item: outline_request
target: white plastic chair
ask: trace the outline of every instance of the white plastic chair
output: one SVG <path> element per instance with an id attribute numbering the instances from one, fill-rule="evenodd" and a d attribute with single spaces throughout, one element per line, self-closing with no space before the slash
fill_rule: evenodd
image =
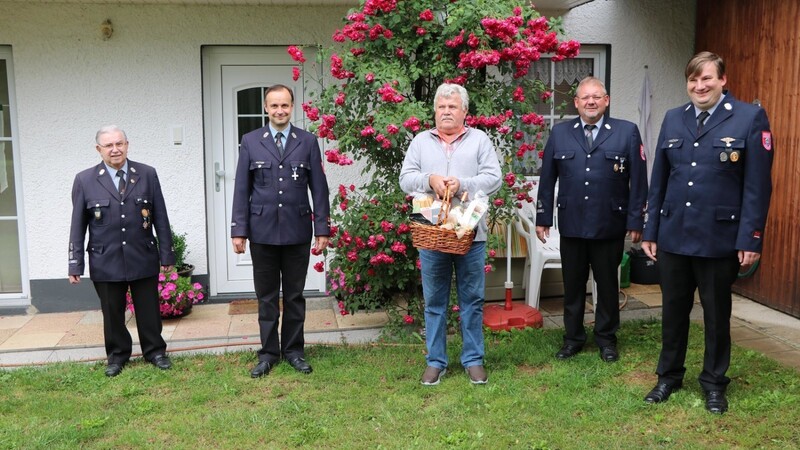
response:
<path id="1" fill-rule="evenodd" d="M 562 268 L 560 250 L 560 235 L 558 229 L 557 212 L 554 212 L 553 223 L 549 231 L 550 236 L 546 239 L 547 243 L 543 243 L 537 239 L 535 231 L 535 205 L 523 203 L 523 208 L 516 210 L 518 220 L 514 222 L 518 233 L 526 239 L 528 254 L 524 268 L 523 281 L 523 287 L 526 293 L 526 304 L 538 309 L 540 297 L 542 273 L 546 269 L 558 269 Z M 593 307 L 596 307 L 596 284 L 590 271 L 589 280 L 592 284 L 592 291 Z"/>

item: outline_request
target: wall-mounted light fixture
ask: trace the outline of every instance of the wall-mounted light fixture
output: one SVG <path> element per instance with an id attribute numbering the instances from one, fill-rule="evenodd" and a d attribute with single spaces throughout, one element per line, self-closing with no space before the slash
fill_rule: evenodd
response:
<path id="1" fill-rule="evenodd" d="M 106 19 L 101 25 L 100 30 L 102 36 L 104 40 L 106 40 L 110 39 L 113 34 L 113 27 L 111 22 L 110 19 Z"/>

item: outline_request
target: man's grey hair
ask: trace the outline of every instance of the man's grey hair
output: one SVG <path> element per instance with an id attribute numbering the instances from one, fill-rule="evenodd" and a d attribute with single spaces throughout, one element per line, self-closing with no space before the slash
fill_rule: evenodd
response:
<path id="1" fill-rule="evenodd" d="M 602 90 L 604 95 L 608 95 L 604 82 L 600 79 L 596 77 L 592 76 L 587 76 L 580 81 L 576 89 L 576 97 L 578 91 L 582 87 L 587 84 L 594 84 L 599 86 Z"/>
<path id="2" fill-rule="evenodd" d="M 469 97 L 467 91 L 462 85 L 448 83 L 444 83 L 439 86 L 435 94 L 434 101 L 434 106 L 437 100 L 441 97 L 450 97 L 454 95 L 460 96 L 462 103 L 462 107 L 464 111 L 468 110 L 469 102 Z"/>
<path id="3" fill-rule="evenodd" d="M 107 125 L 102 127 L 97 131 L 95 139 L 97 144 L 99 144 L 99 137 L 103 134 L 118 132 L 122 133 L 124 139 L 127 143 L 127 136 L 124 130 L 115 125 Z"/>

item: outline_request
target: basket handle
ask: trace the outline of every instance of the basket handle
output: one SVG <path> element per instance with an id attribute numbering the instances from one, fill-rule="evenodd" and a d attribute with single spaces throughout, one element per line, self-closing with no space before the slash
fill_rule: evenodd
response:
<path id="1" fill-rule="evenodd" d="M 451 196 L 449 189 L 446 189 L 444 196 L 442 200 L 442 204 L 438 215 L 437 222 L 437 226 L 445 222 L 446 222 L 449 212 L 451 204 L 450 200 Z"/>

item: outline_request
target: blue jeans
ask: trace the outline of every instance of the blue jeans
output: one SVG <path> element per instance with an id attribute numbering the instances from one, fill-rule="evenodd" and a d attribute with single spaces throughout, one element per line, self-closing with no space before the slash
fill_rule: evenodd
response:
<path id="1" fill-rule="evenodd" d="M 423 292 L 425 303 L 426 344 L 428 353 L 426 359 L 427 365 L 442 369 L 448 366 L 446 345 L 447 319 L 453 269 L 455 267 L 457 294 L 460 311 L 460 321 L 463 344 L 461 363 L 465 368 L 476 365 L 483 365 L 484 349 L 483 328 L 483 311 L 485 284 L 485 242 L 474 242 L 466 255 L 457 255 L 428 250 L 419 250 L 421 265 Z"/>

